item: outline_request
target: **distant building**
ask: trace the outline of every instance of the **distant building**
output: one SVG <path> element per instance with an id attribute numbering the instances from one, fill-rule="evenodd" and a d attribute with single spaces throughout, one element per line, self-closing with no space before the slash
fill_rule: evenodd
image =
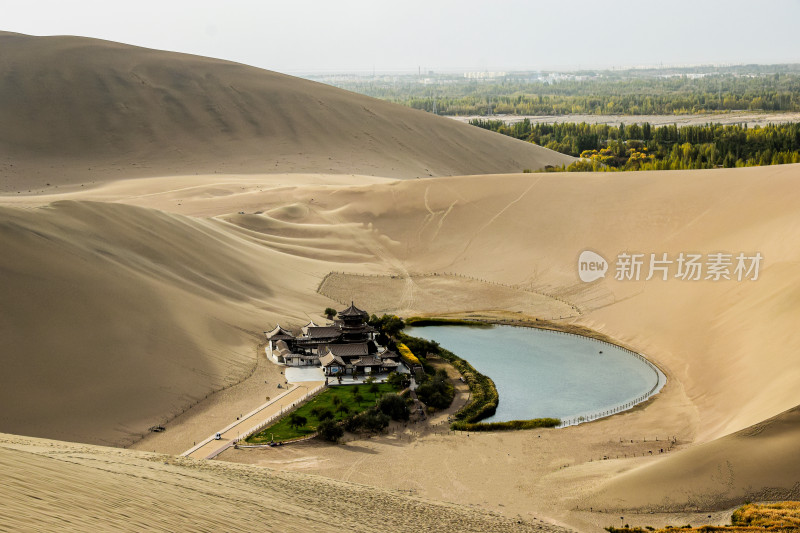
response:
<path id="1" fill-rule="evenodd" d="M 479 71 L 481 72 L 464 72 L 463 76 L 465 79 L 492 80 L 498 78 L 504 77 L 508 74 L 505 71 L 497 72 Z"/>
<path id="2" fill-rule="evenodd" d="M 350 307 L 339 312 L 337 318 L 330 324 L 323 326 L 317 325 L 312 321 L 300 328 L 300 333 L 296 335 L 278 325 L 271 331 L 265 332 L 267 341 L 267 355 L 276 363 L 291 366 L 321 366 L 327 376 L 379 373 L 405 369 L 398 355 L 377 344 L 375 338 L 377 331 L 367 323 L 369 315 L 351 303 Z"/>

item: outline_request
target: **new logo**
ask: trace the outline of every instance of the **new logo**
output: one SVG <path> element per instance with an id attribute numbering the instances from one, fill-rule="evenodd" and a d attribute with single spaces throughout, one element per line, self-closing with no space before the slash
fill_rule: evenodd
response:
<path id="1" fill-rule="evenodd" d="M 578 271 L 580 279 L 584 282 L 588 283 L 604 277 L 608 269 L 608 263 L 601 255 L 589 250 L 585 250 L 580 255 L 578 261 Z"/>

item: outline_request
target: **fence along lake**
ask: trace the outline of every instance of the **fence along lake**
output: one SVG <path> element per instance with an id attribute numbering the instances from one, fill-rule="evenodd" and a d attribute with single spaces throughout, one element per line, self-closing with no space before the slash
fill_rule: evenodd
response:
<path id="1" fill-rule="evenodd" d="M 504 326 L 481 328 L 462 326 L 407 327 L 404 333 L 437 342 L 443 347 L 469 362 L 475 369 L 491 378 L 495 383 L 500 398 L 496 414 L 483 421 L 492 422 L 551 417 L 574 423 L 580 418 L 593 419 L 615 410 L 621 410 L 626 404 L 637 403 L 657 392 L 667 379 L 663 374 L 639 355 L 612 344 L 585 337 L 553 331 L 522 327 Z"/>

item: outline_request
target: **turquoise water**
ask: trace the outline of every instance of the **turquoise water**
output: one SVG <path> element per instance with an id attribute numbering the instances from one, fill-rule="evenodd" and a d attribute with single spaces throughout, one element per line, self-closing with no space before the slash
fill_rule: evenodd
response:
<path id="1" fill-rule="evenodd" d="M 434 341 L 467 361 L 477 370 L 493 379 L 498 390 L 499 402 L 496 414 L 483 421 L 503 421 L 550 417 L 566 420 L 591 415 L 617 407 L 647 394 L 656 384 L 663 385 L 664 376 L 634 355 L 618 347 L 583 337 L 544 330 L 506 326 L 497 326 L 490 328 L 474 328 L 460 326 L 408 327 L 404 333 Z"/>

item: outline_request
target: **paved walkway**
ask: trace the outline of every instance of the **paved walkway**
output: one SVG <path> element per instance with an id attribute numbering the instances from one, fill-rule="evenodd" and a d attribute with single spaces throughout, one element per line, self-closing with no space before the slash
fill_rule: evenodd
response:
<path id="1" fill-rule="evenodd" d="M 212 459 L 228 448 L 234 445 L 239 436 L 247 433 L 252 429 L 265 422 L 289 407 L 294 403 L 302 399 L 311 391 L 324 384 L 323 380 L 313 382 L 304 382 L 296 384 L 290 389 L 251 412 L 220 431 L 222 439 L 216 440 L 214 434 L 180 455 L 203 459 Z"/>

